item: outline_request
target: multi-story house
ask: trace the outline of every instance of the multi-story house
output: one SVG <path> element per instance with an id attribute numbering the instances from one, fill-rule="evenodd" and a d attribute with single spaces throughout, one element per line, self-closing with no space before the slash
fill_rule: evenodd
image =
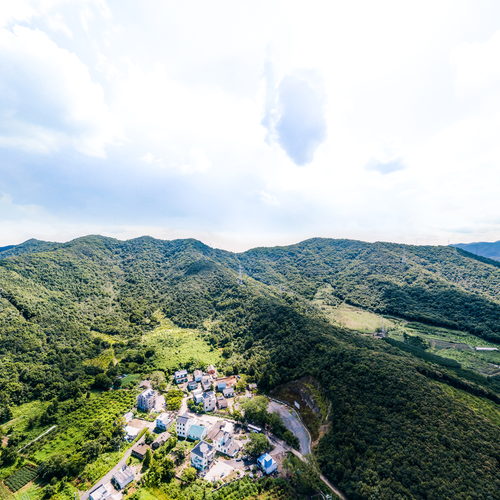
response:
<path id="1" fill-rule="evenodd" d="M 203 407 L 205 412 L 212 411 L 215 409 L 216 405 L 216 400 L 215 393 L 212 391 L 208 391 L 203 394 Z"/>
<path id="2" fill-rule="evenodd" d="M 216 452 L 215 447 L 204 441 L 200 441 L 193 449 L 191 452 L 191 463 L 193 467 L 197 469 L 202 471 L 206 469 L 210 466 L 213 461 L 215 453 Z"/>
<path id="3" fill-rule="evenodd" d="M 137 401 L 137 408 L 143 411 L 149 411 L 155 407 L 156 401 L 156 392 L 151 388 L 145 390 L 138 396 Z"/>

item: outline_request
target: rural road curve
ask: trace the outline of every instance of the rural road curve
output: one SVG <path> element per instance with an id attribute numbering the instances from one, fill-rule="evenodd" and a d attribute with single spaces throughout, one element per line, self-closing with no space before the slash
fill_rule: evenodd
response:
<path id="1" fill-rule="evenodd" d="M 299 439 L 300 447 L 300 451 L 303 456 L 311 453 L 311 438 L 309 432 L 295 413 L 295 412 L 286 406 L 275 401 L 271 400 L 268 406 L 268 411 L 278 414 L 282 419 L 285 426 L 289 430 Z"/>
<path id="2" fill-rule="evenodd" d="M 87 500 L 91 492 L 101 484 L 106 484 L 110 482 L 113 476 L 122 466 L 126 464 L 127 461 L 130 456 L 133 447 L 130 447 L 124 454 L 120 461 L 104 476 L 100 480 L 84 493 L 81 493 L 80 498 L 82 500 Z M 142 442 L 144 438 L 140 438 L 142 439 L 137 442 Z"/>

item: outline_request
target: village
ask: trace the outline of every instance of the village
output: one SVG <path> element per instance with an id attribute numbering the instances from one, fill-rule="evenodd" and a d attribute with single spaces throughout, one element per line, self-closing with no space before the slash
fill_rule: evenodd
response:
<path id="1" fill-rule="evenodd" d="M 143 391 L 138 395 L 135 408 L 123 415 L 124 429 L 124 439 L 132 444 L 118 464 L 95 485 L 81 496 L 82 500 L 122 499 L 126 491 L 138 483 L 145 471 L 145 462 L 172 438 L 186 444 L 175 471 L 175 476 L 181 479 L 187 468 L 198 478 L 214 483 L 214 487 L 247 476 L 253 478 L 281 474 L 282 464 L 289 447 L 264 429 L 250 423 L 243 423 L 233 418 L 233 412 L 240 410 L 238 399 L 250 400 L 256 392 L 256 385 L 243 383 L 238 375 L 218 376 L 216 367 L 210 364 L 205 371 L 197 369 L 190 373 L 186 369 L 177 371 L 173 375 L 172 384 L 182 396 L 179 409 L 168 411 L 164 394 L 153 388 L 149 379 L 141 383 Z M 247 445 L 258 433 L 269 445 L 269 451 L 257 455 L 248 453 Z"/>

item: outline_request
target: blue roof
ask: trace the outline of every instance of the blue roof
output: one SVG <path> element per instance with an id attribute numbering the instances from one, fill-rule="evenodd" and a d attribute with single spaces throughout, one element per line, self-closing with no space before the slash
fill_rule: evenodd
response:
<path id="1" fill-rule="evenodd" d="M 273 462 L 273 458 L 267 453 L 266 453 L 262 455 L 257 459 L 257 462 L 265 467 L 269 467 Z"/>
<path id="2" fill-rule="evenodd" d="M 204 426 L 195 424 L 195 425 L 190 426 L 188 433 L 189 437 L 192 437 L 198 439 L 202 439 L 203 435 L 204 434 L 206 430 Z"/>

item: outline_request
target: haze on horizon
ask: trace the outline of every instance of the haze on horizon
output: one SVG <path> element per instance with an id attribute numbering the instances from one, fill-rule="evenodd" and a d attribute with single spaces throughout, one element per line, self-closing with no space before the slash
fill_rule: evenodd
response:
<path id="1" fill-rule="evenodd" d="M 58 242 L 93 233 L 124 239 L 145 235 L 166 239 L 193 237 L 213 246 L 233 250 L 297 242 L 313 236 L 423 244 L 500 240 L 500 4 L 494 1 L 352 2 L 195 2 L 187 4 L 170 1 L 126 2 L 115 0 L 16 0 L 0 4 L 0 247 L 33 238 Z"/>

